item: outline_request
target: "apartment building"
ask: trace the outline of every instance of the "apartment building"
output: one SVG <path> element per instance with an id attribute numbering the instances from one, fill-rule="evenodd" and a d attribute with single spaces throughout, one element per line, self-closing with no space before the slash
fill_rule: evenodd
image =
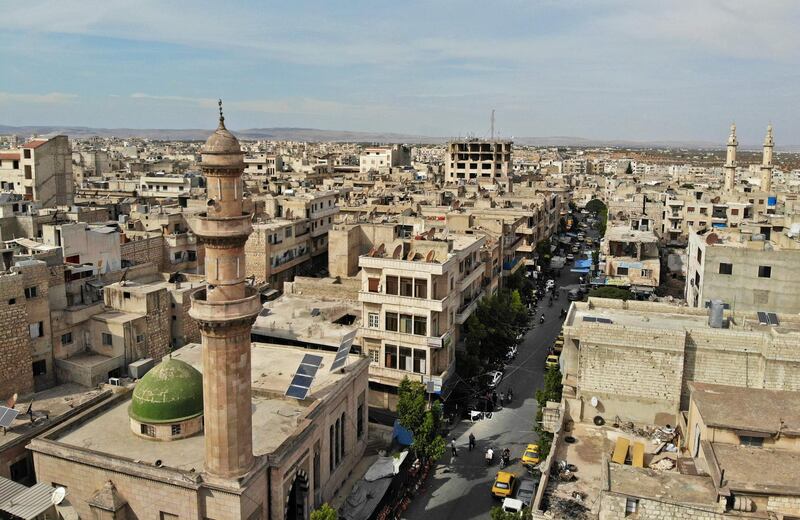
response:
<path id="1" fill-rule="evenodd" d="M 257 153 L 259 154 L 248 155 L 244 157 L 245 167 L 244 173 L 253 176 L 273 176 L 283 171 L 283 160 L 281 155 L 268 153 Z"/>
<path id="2" fill-rule="evenodd" d="M 663 217 L 661 223 L 661 234 L 669 242 L 686 244 L 690 231 L 715 228 L 736 228 L 755 215 L 755 207 L 753 203 L 746 201 L 740 201 L 735 199 L 722 201 L 717 197 L 712 200 L 710 196 L 701 191 L 697 191 L 678 196 L 667 196 L 663 204 Z"/>
<path id="3" fill-rule="evenodd" d="M 493 184 L 498 183 L 505 186 L 510 186 L 508 179 L 513 172 L 512 155 L 512 140 L 488 140 L 468 139 L 448 142 L 445 160 L 445 181 L 449 183 L 463 183 Z"/>
<path id="4" fill-rule="evenodd" d="M 431 231 L 412 239 L 399 237 L 380 244 L 358 258 L 361 271 L 361 287 L 359 298 L 362 308 L 363 324 L 358 333 L 363 351 L 370 360 L 370 406 L 395 410 L 397 402 L 397 387 L 404 377 L 432 383 L 434 392 L 440 392 L 454 374 L 455 345 L 459 338 L 459 328 L 474 310 L 485 292 L 484 267 L 481 258 L 481 249 L 487 238 L 476 235 L 436 235 Z"/>
<path id="5" fill-rule="evenodd" d="M 601 247 L 600 268 L 604 275 L 592 280 L 592 284 L 622 287 L 627 287 L 633 292 L 645 295 L 653 293 L 660 283 L 660 264 L 658 244 L 658 238 L 652 230 L 652 221 L 645 217 L 637 219 L 632 219 L 627 226 L 615 226 L 607 228 L 604 241 Z"/>
<path id="6" fill-rule="evenodd" d="M 83 222 L 70 223 L 51 225 L 43 225 L 43 243 L 47 245 L 61 247 L 63 251 L 64 259 L 66 263 L 88 266 L 96 272 L 101 274 L 121 269 L 120 234 L 118 228 L 110 226 L 98 225 L 89 225 Z"/>
<path id="7" fill-rule="evenodd" d="M 26 200 L 38 201 L 42 207 L 73 204 L 73 190 L 71 148 L 67 136 L 61 135 L 47 139 L 35 139 L 26 143 L 19 149 L 0 152 L 0 190 L 13 192 L 24 196 Z"/>
<path id="8" fill-rule="evenodd" d="M 193 175 L 166 174 L 162 172 L 140 176 L 139 185 L 139 196 L 145 198 L 154 198 L 158 199 L 171 198 L 176 198 L 180 196 L 189 196 L 193 187 L 204 187 L 204 181 L 201 177 Z"/>
<path id="9" fill-rule="evenodd" d="M 327 254 L 328 248 L 328 234 L 339 211 L 339 207 L 337 203 L 339 194 L 337 190 L 303 191 L 287 190 L 281 195 L 271 195 L 265 198 L 265 213 L 270 216 L 289 220 L 298 219 L 307 219 L 310 236 L 309 244 L 312 257 Z"/>
<path id="10" fill-rule="evenodd" d="M 405 145 L 392 145 L 394 146 L 376 147 L 371 147 L 365 148 L 359 156 L 359 172 L 363 174 L 371 171 L 380 172 L 387 172 L 394 168 L 398 168 L 406 166 L 411 166 L 411 148 Z"/>
<path id="11" fill-rule="evenodd" d="M 253 224 L 253 230 L 245 245 L 247 276 L 254 276 L 256 281 L 268 283 L 272 289 L 282 290 L 284 282 L 292 281 L 296 275 L 310 274 L 312 267 L 311 241 L 311 221 L 306 218 L 291 219 L 277 218 L 266 222 Z"/>
<path id="12" fill-rule="evenodd" d="M 800 240 L 795 236 L 790 236 L 787 230 L 775 232 L 769 226 L 749 225 L 735 229 L 694 230 L 690 233 L 687 254 L 687 269 L 686 300 L 690 306 L 703 308 L 712 300 L 720 300 L 728 307 L 736 311 L 759 311 L 781 313 L 800 313 L 800 282 L 797 277 L 797 267 L 800 263 Z"/>

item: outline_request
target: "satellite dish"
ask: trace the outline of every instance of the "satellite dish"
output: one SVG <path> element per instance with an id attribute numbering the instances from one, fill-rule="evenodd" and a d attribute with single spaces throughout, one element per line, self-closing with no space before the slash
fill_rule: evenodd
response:
<path id="1" fill-rule="evenodd" d="M 54 505 L 58 505 L 62 503 L 66 496 L 67 492 L 64 487 L 59 486 L 55 488 L 55 489 L 51 495 L 51 503 Z"/>
<path id="2" fill-rule="evenodd" d="M 382 256 L 385 251 L 385 244 L 383 243 L 381 243 L 378 248 L 376 252 L 376 256 Z"/>
<path id="3" fill-rule="evenodd" d="M 435 235 L 435 230 L 436 229 L 433 228 L 429 229 L 425 236 L 429 239 L 433 239 Z"/>
<path id="4" fill-rule="evenodd" d="M 434 250 L 430 250 L 426 255 L 425 261 L 430 264 L 433 260 L 435 256 L 435 252 Z"/>
<path id="5" fill-rule="evenodd" d="M 414 259 L 416 253 L 412 250 L 410 250 L 406 258 L 406 260 L 410 260 L 409 261 Z"/>
<path id="6" fill-rule="evenodd" d="M 595 396 L 593 396 L 590 401 L 592 406 L 596 408 L 597 407 L 599 403 L 599 399 Z"/>
<path id="7" fill-rule="evenodd" d="M 6 401 L 6 406 L 9 408 L 14 408 L 17 402 L 18 395 L 19 394 L 15 393 Z"/>
<path id="8" fill-rule="evenodd" d="M 395 259 L 401 258 L 402 254 L 402 245 L 397 245 L 393 253 L 392 258 Z"/>
<path id="9" fill-rule="evenodd" d="M 374 256 L 376 249 L 373 247 L 368 251 L 367 256 L 371 257 Z"/>

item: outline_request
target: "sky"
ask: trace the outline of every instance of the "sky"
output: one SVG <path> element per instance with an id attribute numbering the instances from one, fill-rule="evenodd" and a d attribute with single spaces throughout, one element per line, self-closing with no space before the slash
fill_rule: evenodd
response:
<path id="1" fill-rule="evenodd" d="M 442 137 L 489 134 L 491 109 L 495 109 L 497 136 L 573 136 L 593 139 L 725 141 L 731 122 L 736 122 L 741 143 L 761 143 L 768 123 L 774 124 L 776 145 L 800 145 L 800 30 L 800 3 L 796 0 L 626 0 L 360 1 L 191 1 L 107 0 L 0 2 L 3 29 L 0 33 L 0 125 L 63 125 L 111 128 L 214 128 L 216 121 L 216 100 L 222 97 L 229 128 L 299 127 L 338 130 L 393 132 Z"/>

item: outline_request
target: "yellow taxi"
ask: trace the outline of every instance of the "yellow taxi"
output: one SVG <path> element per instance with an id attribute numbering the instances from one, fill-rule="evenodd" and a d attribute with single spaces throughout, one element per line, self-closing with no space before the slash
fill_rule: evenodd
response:
<path id="1" fill-rule="evenodd" d="M 516 482 L 516 477 L 514 473 L 503 471 L 499 471 L 496 476 L 491 492 L 494 497 L 503 498 L 512 496 Z"/>
<path id="2" fill-rule="evenodd" d="M 537 465 L 540 461 L 539 447 L 538 444 L 528 444 L 521 458 L 522 464 L 525 465 Z"/>
<path id="3" fill-rule="evenodd" d="M 559 356 L 555 354 L 551 354 L 547 356 L 545 363 L 545 367 L 546 369 L 555 368 L 559 368 Z"/>
<path id="4" fill-rule="evenodd" d="M 562 352 L 563 348 L 564 342 L 562 337 L 558 337 L 560 338 L 557 338 L 552 347 L 552 352 L 559 354 Z"/>

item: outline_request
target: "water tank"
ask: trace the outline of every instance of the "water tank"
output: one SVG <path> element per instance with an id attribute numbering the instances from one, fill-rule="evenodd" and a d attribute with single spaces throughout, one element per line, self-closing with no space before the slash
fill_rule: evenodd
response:
<path id="1" fill-rule="evenodd" d="M 709 308 L 709 326 L 713 328 L 722 328 L 724 321 L 723 317 L 724 309 L 724 303 L 720 300 L 711 300 Z"/>

